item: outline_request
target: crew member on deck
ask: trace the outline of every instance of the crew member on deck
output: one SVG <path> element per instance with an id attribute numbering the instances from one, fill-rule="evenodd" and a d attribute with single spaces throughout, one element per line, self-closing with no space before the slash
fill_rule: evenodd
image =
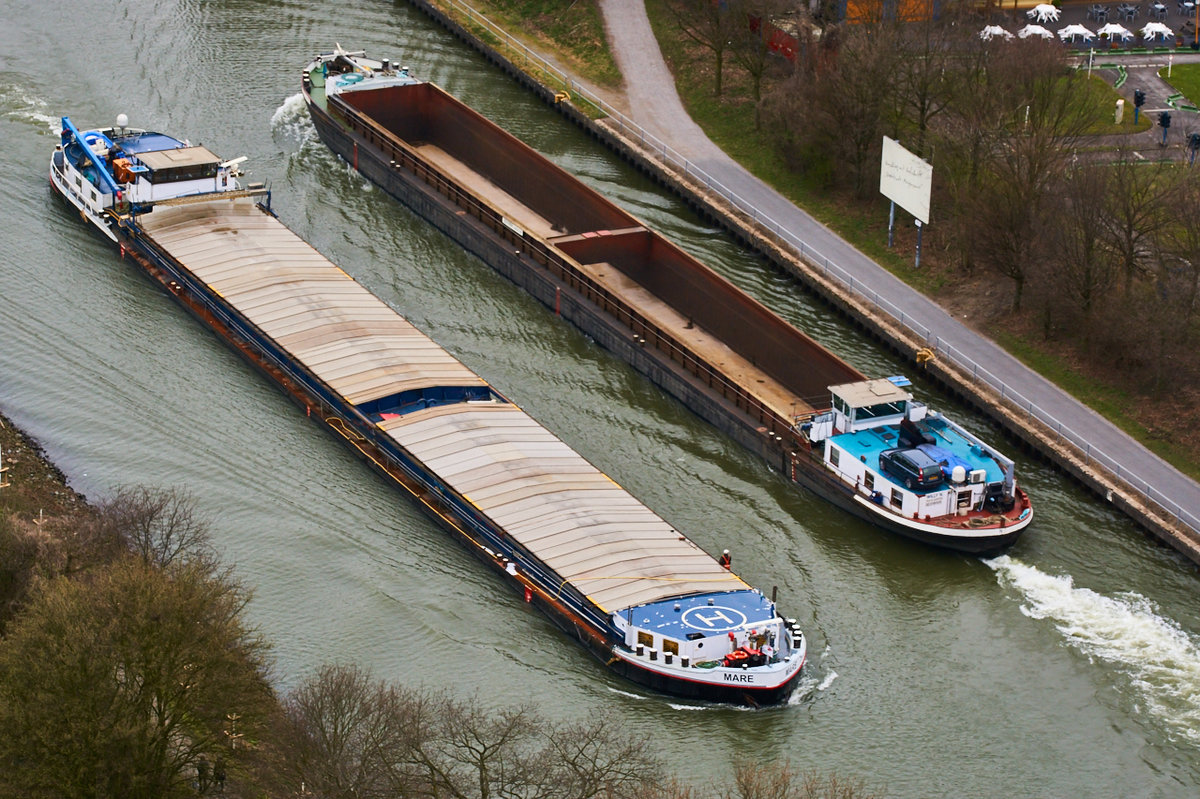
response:
<path id="1" fill-rule="evenodd" d="M 719 560 L 721 566 L 728 570 L 731 568 L 731 557 L 729 549 L 725 549 Z"/>

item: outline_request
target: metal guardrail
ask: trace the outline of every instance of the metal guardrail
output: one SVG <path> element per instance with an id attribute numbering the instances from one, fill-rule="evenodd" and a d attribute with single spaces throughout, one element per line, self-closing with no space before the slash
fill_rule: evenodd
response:
<path id="1" fill-rule="evenodd" d="M 442 4 L 499 40 L 504 48 L 520 56 L 570 92 L 573 103 L 581 99 L 604 113 L 622 133 L 727 202 L 757 225 L 791 247 L 804 260 L 853 294 L 889 316 L 963 371 L 992 388 L 1010 408 L 1026 414 L 1052 430 L 1062 441 L 1074 447 L 1086 463 L 1099 465 L 1113 474 L 1149 503 L 1158 507 L 1164 515 L 1187 527 L 1200 540 L 1200 519 L 1158 490 L 1147 480 L 1121 464 L 1117 459 L 1094 447 L 1082 436 L 937 335 L 813 247 L 690 161 L 683 155 L 579 84 L 576 80 L 461 0 L 437 0 Z"/>

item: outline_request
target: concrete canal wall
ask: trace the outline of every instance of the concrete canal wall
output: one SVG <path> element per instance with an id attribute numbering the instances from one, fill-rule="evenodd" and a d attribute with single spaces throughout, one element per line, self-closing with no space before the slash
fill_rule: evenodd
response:
<path id="1" fill-rule="evenodd" d="M 989 385 L 949 359 L 938 357 L 938 352 L 914 332 L 834 279 L 820 264 L 806 258 L 727 199 L 671 163 L 626 124 L 605 119 L 594 120 L 557 89 L 545 85 L 533 71 L 521 67 L 428 0 L 408 1 L 564 116 L 649 177 L 678 196 L 705 219 L 724 228 L 743 245 L 762 255 L 778 268 L 798 279 L 803 285 L 867 333 L 909 361 L 949 391 L 988 416 L 1028 450 L 1051 463 L 1142 526 L 1150 534 L 1200 565 L 1200 534 L 1150 498 L 1148 489 L 1143 491 L 1102 466 L 1083 449 L 1008 400 Z M 599 342 L 644 372 L 647 364 L 636 365 L 642 355 L 626 340 Z M 743 444 L 752 444 L 734 430 L 725 429 Z M 569 309 L 572 316 L 591 312 L 581 307 Z M 524 286 L 545 303 L 534 286 Z M 762 450 L 762 442 L 753 442 L 752 451 Z"/>

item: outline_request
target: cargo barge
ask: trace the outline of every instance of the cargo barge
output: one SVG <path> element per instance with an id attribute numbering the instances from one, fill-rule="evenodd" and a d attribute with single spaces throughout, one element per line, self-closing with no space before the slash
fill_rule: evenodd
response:
<path id="1" fill-rule="evenodd" d="M 437 86 L 414 77 L 409 68 L 340 49 L 315 57 L 302 71 L 302 93 L 320 139 L 349 164 L 701 416 L 762 457 L 788 478 L 862 519 L 918 541 L 971 554 L 991 554 L 1013 544 L 1033 519 L 1029 497 L 1017 486 L 1013 461 L 951 420 L 914 399 L 904 378 L 870 379 L 654 231 Z"/>
<path id="2" fill-rule="evenodd" d="M 616 672 L 644 686 L 686 698 L 751 705 L 782 703 L 794 691 L 808 645 L 795 620 L 780 618 L 776 604 L 663 520 L 283 225 L 269 209 L 270 195 L 262 185 L 241 186 L 236 160 L 223 161 L 208 150 L 159 133 L 130 129 L 123 114 L 114 128 L 79 131 L 66 116 L 50 166 L 51 186 L 175 298 L 384 475 L 390 477 L 502 578 Z"/>

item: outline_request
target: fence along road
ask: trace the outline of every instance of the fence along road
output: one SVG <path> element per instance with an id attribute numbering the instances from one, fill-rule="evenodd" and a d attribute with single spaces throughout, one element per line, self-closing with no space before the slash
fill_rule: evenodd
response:
<path id="1" fill-rule="evenodd" d="M 1200 554 L 1200 486 L 1085 405 L 1027 367 L 990 340 L 967 327 L 748 172 L 712 143 L 685 111 L 651 29 L 642 0 L 599 0 L 613 52 L 624 79 L 630 115 L 623 113 L 460 0 L 443 0 L 444 7 L 494 35 L 528 72 L 543 73 L 548 83 L 568 88 L 573 103 L 587 102 L 608 116 L 603 123 L 749 218 L 758 227 L 786 244 L 820 274 L 892 320 L 930 348 L 941 361 L 953 363 L 963 374 L 996 391 L 995 399 L 1011 411 L 1035 420 L 1049 430 L 1051 441 L 1065 449 L 1074 448 L 1077 460 L 1091 469 L 1107 470 L 1131 497 L 1179 528 L 1177 547 L 1195 560 Z M 414 4 L 439 17 L 425 0 L 411 0 Z"/>

